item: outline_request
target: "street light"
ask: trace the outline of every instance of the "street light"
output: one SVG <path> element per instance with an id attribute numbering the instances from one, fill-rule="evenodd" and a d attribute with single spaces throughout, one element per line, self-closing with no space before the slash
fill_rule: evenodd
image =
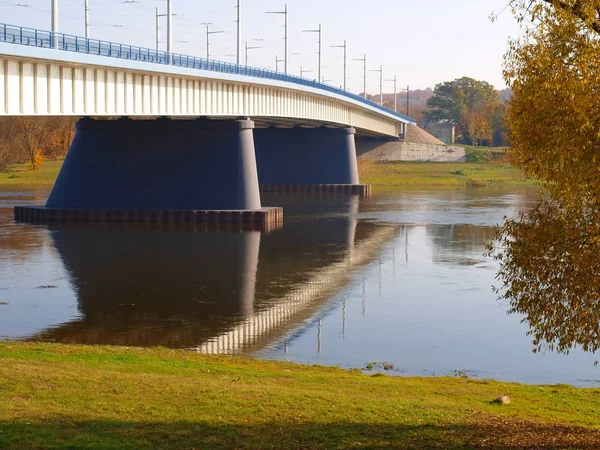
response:
<path id="1" fill-rule="evenodd" d="M 363 96 L 366 100 L 367 98 L 367 57 L 365 53 L 364 58 L 356 59 L 351 59 L 354 61 L 362 61 L 363 63 L 363 83 L 364 85 Z"/>
<path id="2" fill-rule="evenodd" d="M 221 34 L 225 32 L 223 31 L 210 31 L 209 29 L 211 24 L 213 23 L 206 23 L 206 53 L 206 59 L 209 60 L 210 58 L 210 35 L 217 34 Z"/>
<path id="3" fill-rule="evenodd" d="M 380 76 L 380 104 L 382 107 L 383 103 L 383 96 L 382 92 L 383 88 L 383 73 L 382 66 L 380 66 L 380 69 L 369 70 L 371 71 L 369 72 L 379 72 Z"/>
<path id="4" fill-rule="evenodd" d="M 245 65 L 248 66 L 248 51 L 251 50 L 256 49 L 260 49 L 264 47 L 256 46 L 248 46 L 248 41 L 246 41 L 245 44 Z"/>
<path id="5" fill-rule="evenodd" d="M 397 112 L 397 76 L 393 76 L 395 77 L 392 79 L 384 80 L 389 82 L 392 81 L 393 81 L 393 86 L 394 86 L 393 90 L 394 94 L 394 111 Z"/>
<path id="6" fill-rule="evenodd" d="M 303 32 L 316 33 L 320 34 L 319 35 L 318 46 L 318 74 L 318 78 L 316 79 L 320 80 L 321 78 L 321 72 L 322 50 L 322 27 L 321 23 L 319 23 L 319 27 L 318 29 L 310 30 L 303 30 Z"/>
<path id="7" fill-rule="evenodd" d="M 288 72 L 288 8 L 286 3 L 285 6 L 284 11 L 270 11 L 265 14 L 284 14 L 284 30 L 285 28 L 284 35 L 284 73 L 287 74 Z"/>
<path id="8" fill-rule="evenodd" d="M 329 47 L 336 48 L 342 48 L 344 49 L 343 54 L 343 89 L 346 90 L 347 72 L 347 43 L 345 39 L 343 45 L 334 45 Z"/>

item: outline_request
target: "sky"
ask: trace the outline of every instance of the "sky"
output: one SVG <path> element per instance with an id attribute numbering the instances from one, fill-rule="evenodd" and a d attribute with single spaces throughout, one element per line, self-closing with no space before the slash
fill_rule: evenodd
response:
<path id="1" fill-rule="evenodd" d="M 501 74 L 502 57 L 507 49 L 507 38 L 519 36 L 519 27 L 509 11 L 504 11 L 493 24 L 489 15 L 503 10 L 508 0 L 428 0 L 422 1 L 387 0 L 287 0 L 289 15 L 289 72 L 299 76 L 302 67 L 307 78 L 316 79 L 318 62 L 318 33 L 304 33 L 308 29 L 317 29 L 322 23 L 322 79 L 339 87 L 343 81 L 343 49 L 330 47 L 348 42 L 348 90 L 358 93 L 363 91 L 363 63 L 351 59 L 361 59 L 367 54 L 367 92 L 375 94 L 379 91 L 379 68 L 383 67 L 383 77 L 387 81 L 397 77 L 398 88 L 409 85 L 411 89 L 433 88 L 438 83 L 466 76 L 489 82 L 499 89 L 506 87 Z M 204 57 L 206 53 L 206 23 L 211 23 L 210 31 L 223 31 L 210 36 L 211 58 L 232 62 L 236 60 L 236 0 L 172 0 L 173 18 L 173 52 Z M 156 7 L 166 14 L 166 0 L 89 0 L 90 14 L 90 37 L 155 49 Z M 241 0 L 243 42 L 248 41 L 248 47 L 261 47 L 249 50 L 248 65 L 275 70 L 276 58 L 284 59 L 284 16 L 266 11 L 283 11 L 286 0 Z M 45 30 L 50 28 L 50 0 L 0 0 L 0 22 Z M 59 32 L 84 36 L 84 0 L 59 0 Z M 166 37 L 166 16 L 160 19 L 162 38 Z M 393 92 L 393 82 L 384 81 L 384 93 Z M 161 38 L 161 49 L 166 49 L 166 42 Z M 283 71 L 282 61 L 278 70 Z"/>

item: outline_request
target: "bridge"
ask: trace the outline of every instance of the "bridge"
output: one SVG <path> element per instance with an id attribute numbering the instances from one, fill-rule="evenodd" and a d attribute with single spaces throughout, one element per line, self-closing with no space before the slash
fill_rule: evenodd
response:
<path id="1" fill-rule="evenodd" d="M 0 115 L 49 116 L 62 115 L 81 116 L 75 138 L 44 210 L 19 212 L 19 219 L 59 220 L 68 217 L 87 220 L 115 218 L 119 220 L 146 220 L 153 217 L 175 217 L 161 213 L 172 211 L 222 211 L 212 217 L 239 220 L 249 217 L 259 220 L 279 220 L 282 212 L 262 209 L 259 185 L 316 186 L 345 190 L 359 184 L 356 156 L 355 135 L 399 139 L 414 120 L 351 93 L 327 84 L 287 74 L 184 55 L 10 25 L 0 24 Z M 208 215 L 175 214 L 189 220 L 200 220 Z M 118 212 L 150 210 L 158 214 L 122 214 Z M 250 215 L 231 214 L 243 210 L 253 211 Z"/>

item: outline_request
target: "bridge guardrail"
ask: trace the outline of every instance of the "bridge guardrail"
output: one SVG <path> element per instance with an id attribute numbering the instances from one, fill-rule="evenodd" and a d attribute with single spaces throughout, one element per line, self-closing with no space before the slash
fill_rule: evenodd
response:
<path id="1" fill-rule="evenodd" d="M 403 120 L 415 123 L 414 119 L 402 114 L 398 113 L 360 96 L 328 84 L 289 74 L 258 68 L 174 53 L 100 40 L 36 29 L 5 24 L 0 23 L 0 42 L 39 47 L 123 59 L 153 63 L 232 74 L 282 81 L 323 90 L 347 97 L 381 111 L 395 116 Z"/>

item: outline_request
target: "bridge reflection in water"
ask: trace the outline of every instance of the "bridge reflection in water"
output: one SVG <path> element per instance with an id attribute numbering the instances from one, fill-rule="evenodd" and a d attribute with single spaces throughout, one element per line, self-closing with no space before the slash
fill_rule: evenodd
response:
<path id="1" fill-rule="evenodd" d="M 384 246 L 396 234 L 396 227 L 359 222 L 356 217 L 360 206 L 358 197 L 334 199 L 303 205 L 294 213 L 294 202 L 288 209 L 293 217 L 283 229 L 266 233 L 255 231 L 196 231 L 181 229 L 160 229 L 127 225 L 72 225 L 50 226 L 51 235 L 77 296 L 80 318 L 40 332 L 29 338 L 62 342 L 187 348 L 206 353 L 247 353 L 256 351 L 296 330 L 328 304 L 329 300 L 352 280 L 354 271 L 376 259 Z M 317 208 L 308 214 L 306 208 Z"/>

